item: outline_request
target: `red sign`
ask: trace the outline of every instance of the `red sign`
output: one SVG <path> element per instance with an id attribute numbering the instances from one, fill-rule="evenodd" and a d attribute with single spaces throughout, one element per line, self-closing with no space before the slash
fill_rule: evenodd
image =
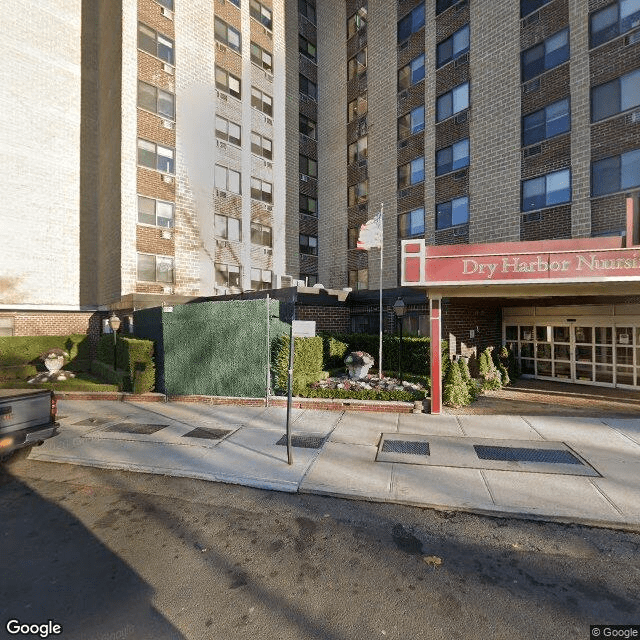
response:
<path id="1" fill-rule="evenodd" d="M 425 246 L 424 241 L 403 241 L 402 254 L 402 285 L 413 286 L 507 283 L 515 282 L 542 283 L 553 281 L 585 282 L 603 280 L 640 279 L 640 247 L 622 248 L 620 237 L 469 245 Z"/>

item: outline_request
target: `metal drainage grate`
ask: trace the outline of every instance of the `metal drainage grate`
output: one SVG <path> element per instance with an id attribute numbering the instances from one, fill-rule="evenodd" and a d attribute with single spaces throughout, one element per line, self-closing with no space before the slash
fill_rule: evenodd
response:
<path id="1" fill-rule="evenodd" d="M 384 452 L 415 455 L 422 455 L 426 456 L 430 455 L 430 450 L 429 443 L 424 441 L 387 440 L 384 440 L 381 451 Z"/>
<path id="2" fill-rule="evenodd" d="M 298 448 L 304 448 L 317 449 L 321 448 L 325 440 L 325 437 L 319 436 L 300 436 L 292 435 L 291 440 L 292 446 Z M 276 445 L 287 446 L 287 439 L 286 435 L 280 438 L 276 443 Z"/>
<path id="3" fill-rule="evenodd" d="M 85 419 L 84 419 L 74 423 L 73 422 L 74 426 L 97 426 L 113 421 L 113 418 L 90 417 Z M 61 418 L 63 416 L 58 416 Z"/>
<path id="4" fill-rule="evenodd" d="M 114 432 L 149 435 L 154 433 L 169 426 L 165 424 L 152 424 L 134 423 L 122 422 L 105 429 L 105 431 Z"/>
<path id="5" fill-rule="evenodd" d="M 529 448 L 518 448 L 494 446 L 474 445 L 477 456 L 481 459 L 520 462 L 535 462 L 557 464 L 573 464 L 582 465 L 583 463 L 568 451 L 564 450 L 541 449 Z"/>
<path id="6" fill-rule="evenodd" d="M 182 437 L 186 437 L 206 439 L 220 439 L 232 432 L 227 430 L 211 428 L 199 427 L 183 435 Z"/>

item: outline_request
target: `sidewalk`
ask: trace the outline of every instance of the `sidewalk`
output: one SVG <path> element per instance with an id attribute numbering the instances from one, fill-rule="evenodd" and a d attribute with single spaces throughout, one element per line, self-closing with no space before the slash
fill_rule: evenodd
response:
<path id="1" fill-rule="evenodd" d="M 394 413 L 371 413 L 293 409 L 291 418 L 294 437 L 293 465 L 287 465 L 287 447 L 277 443 L 285 433 L 286 408 L 180 403 L 145 403 L 63 400 L 59 402 L 60 434 L 31 451 L 30 459 L 203 479 L 282 491 L 310 493 L 497 515 L 513 515 L 636 530 L 640 532 L 640 417 L 582 417 L 538 415 L 441 415 Z"/>

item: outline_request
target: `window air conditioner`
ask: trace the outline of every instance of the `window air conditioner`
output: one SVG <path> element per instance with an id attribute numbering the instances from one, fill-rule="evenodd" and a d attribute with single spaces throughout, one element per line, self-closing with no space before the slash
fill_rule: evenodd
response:
<path id="1" fill-rule="evenodd" d="M 172 176 L 164 174 L 162 176 L 162 181 L 167 184 L 173 184 L 174 180 L 173 176 Z"/>
<path id="2" fill-rule="evenodd" d="M 171 130 L 174 128 L 174 124 L 173 122 L 169 120 L 163 119 L 162 123 L 164 128 Z"/>
<path id="3" fill-rule="evenodd" d="M 164 7 L 161 7 L 161 15 L 166 18 L 170 20 L 173 20 L 173 15 L 172 11 Z"/>
<path id="4" fill-rule="evenodd" d="M 171 75 L 174 75 L 174 68 L 170 64 L 164 63 L 163 64 L 163 70 L 167 73 Z"/>

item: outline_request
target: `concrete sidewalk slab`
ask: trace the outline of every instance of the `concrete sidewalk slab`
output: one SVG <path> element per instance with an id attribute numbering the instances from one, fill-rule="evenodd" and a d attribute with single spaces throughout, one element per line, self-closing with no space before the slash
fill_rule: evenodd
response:
<path id="1" fill-rule="evenodd" d="M 534 429 L 520 416 L 465 415 L 457 416 L 463 435 L 470 437 L 485 438 L 519 439 L 526 440 L 542 440 L 541 435 Z"/>
<path id="2" fill-rule="evenodd" d="M 640 419 L 621 419 L 603 418 L 602 421 L 609 426 L 625 436 L 640 446 Z"/>
<path id="3" fill-rule="evenodd" d="M 346 444 L 354 444 L 376 446 L 382 432 L 387 431 L 392 432 L 397 431 L 397 427 L 399 418 L 399 414 L 394 414 L 380 413 L 372 415 L 368 415 L 363 413 L 349 412 L 344 412 L 343 416 L 339 423 L 337 424 L 330 437 L 331 442 Z"/>
<path id="4" fill-rule="evenodd" d="M 397 429 L 399 433 L 408 433 L 428 435 L 457 436 L 464 435 L 456 416 L 424 414 L 398 414 L 398 424 Z"/>

